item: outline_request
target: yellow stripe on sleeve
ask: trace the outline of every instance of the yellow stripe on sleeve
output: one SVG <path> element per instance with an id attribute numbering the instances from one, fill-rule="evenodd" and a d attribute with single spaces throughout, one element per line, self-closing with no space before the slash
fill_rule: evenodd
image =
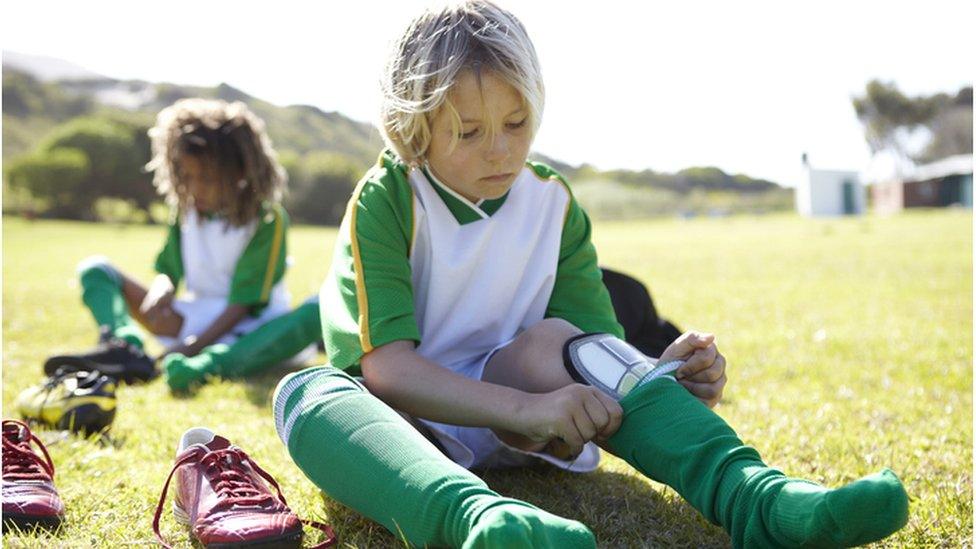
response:
<path id="1" fill-rule="evenodd" d="M 358 183 L 348 204 L 347 216 L 349 216 L 350 245 L 352 254 L 357 300 L 357 304 L 359 311 L 358 319 L 360 344 L 364 355 L 373 350 L 369 330 L 369 319 L 368 302 L 361 256 L 356 230 L 357 222 L 357 205 L 361 194 L 368 180 L 368 174 Z M 382 153 L 377 162 L 377 166 L 382 167 Z"/>
<path id="2" fill-rule="evenodd" d="M 268 301 L 274 278 L 283 239 L 283 217 L 279 210 L 280 206 L 276 205 L 274 209 L 275 221 L 275 230 L 272 245 L 261 294 L 261 303 Z"/>

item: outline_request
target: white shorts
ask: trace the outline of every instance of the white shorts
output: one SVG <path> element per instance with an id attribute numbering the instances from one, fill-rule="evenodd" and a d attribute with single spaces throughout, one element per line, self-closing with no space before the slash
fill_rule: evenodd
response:
<path id="1" fill-rule="evenodd" d="M 488 428 L 459 426 L 435 422 L 418 418 L 411 419 L 422 422 L 441 446 L 451 460 L 466 468 L 501 468 L 525 466 L 542 460 L 562 469 L 573 472 L 589 472 L 597 469 L 600 459 L 599 447 L 592 442 L 588 442 L 579 456 L 571 461 L 562 460 L 546 453 L 528 452 L 510 446 L 499 440 L 492 430 Z M 508 341 L 496 347 L 472 363 L 451 369 L 457 372 L 462 372 L 467 377 L 481 380 L 486 364 L 495 353 L 512 342 Z"/>

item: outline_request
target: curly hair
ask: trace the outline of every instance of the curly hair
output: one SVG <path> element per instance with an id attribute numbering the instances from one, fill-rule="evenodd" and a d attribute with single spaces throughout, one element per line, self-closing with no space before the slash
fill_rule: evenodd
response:
<path id="1" fill-rule="evenodd" d="M 183 215 L 192 200 L 186 182 L 181 180 L 181 162 L 188 156 L 196 157 L 213 167 L 224 198 L 221 213 L 232 225 L 241 226 L 256 218 L 266 202 L 279 203 L 287 187 L 287 174 L 279 163 L 262 120 L 249 110 L 244 103 L 192 98 L 180 100 L 159 112 L 155 127 L 149 130 L 153 156 L 146 168 L 154 172 L 153 184 L 158 192 Z"/>

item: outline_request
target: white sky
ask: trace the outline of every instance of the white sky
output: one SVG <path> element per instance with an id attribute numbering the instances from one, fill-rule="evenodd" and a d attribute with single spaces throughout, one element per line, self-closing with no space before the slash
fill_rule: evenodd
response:
<path id="1" fill-rule="evenodd" d="M 819 168 L 866 170 L 871 157 L 849 99 L 874 77 L 893 81 L 908 94 L 954 92 L 973 81 L 973 25 L 976 3 L 969 1 L 892 2 L 875 0 L 798 2 L 768 1 L 711 2 L 581 1 L 499 0 L 524 22 L 538 50 L 547 87 L 547 109 L 534 149 L 573 164 L 588 162 L 602 169 L 623 168 L 674 171 L 691 166 L 714 165 L 728 171 L 795 185 L 803 150 Z M 280 105 L 303 103 L 371 122 L 376 108 L 376 77 L 390 41 L 426 0 L 280 1 L 255 3 L 214 0 L 151 2 L 115 1 L 61 2 L 35 0 L 3 3 L 0 39 L 4 50 L 58 57 L 107 76 L 200 85 L 223 82 Z"/>

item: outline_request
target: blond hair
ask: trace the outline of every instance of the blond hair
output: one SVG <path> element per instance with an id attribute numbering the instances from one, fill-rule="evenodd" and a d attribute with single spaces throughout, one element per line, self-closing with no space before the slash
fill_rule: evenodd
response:
<path id="1" fill-rule="evenodd" d="M 180 178 L 182 160 L 188 156 L 195 156 L 214 167 L 223 197 L 229 197 L 221 213 L 232 225 L 241 226 L 257 217 L 265 202 L 277 203 L 281 200 L 287 184 L 287 174 L 278 162 L 263 122 L 241 102 L 228 103 L 221 100 L 192 98 L 178 101 L 158 114 L 155 126 L 149 130 L 153 156 L 146 169 L 154 171 L 153 182 L 157 192 L 182 213 L 186 211 L 190 198 L 187 186 Z"/>
<path id="2" fill-rule="evenodd" d="M 534 134 L 540 124 L 544 105 L 544 87 L 539 64 L 534 47 L 524 27 L 514 15 L 490 2 L 482 0 L 470 0 L 435 10 L 428 10 L 413 20 L 393 47 L 381 80 L 382 102 L 380 126 L 385 142 L 406 162 L 414 165 L 422 162 L 430 145 L 432 119 L 443 105 L 448 107 L 456 131 L 460 126 L 460 119 L 448 100 L 448 94 L 463 70 L 474 70 L 477 75 L 487 69 L 518 91 L 529 113 L 529 126 Z"/>

